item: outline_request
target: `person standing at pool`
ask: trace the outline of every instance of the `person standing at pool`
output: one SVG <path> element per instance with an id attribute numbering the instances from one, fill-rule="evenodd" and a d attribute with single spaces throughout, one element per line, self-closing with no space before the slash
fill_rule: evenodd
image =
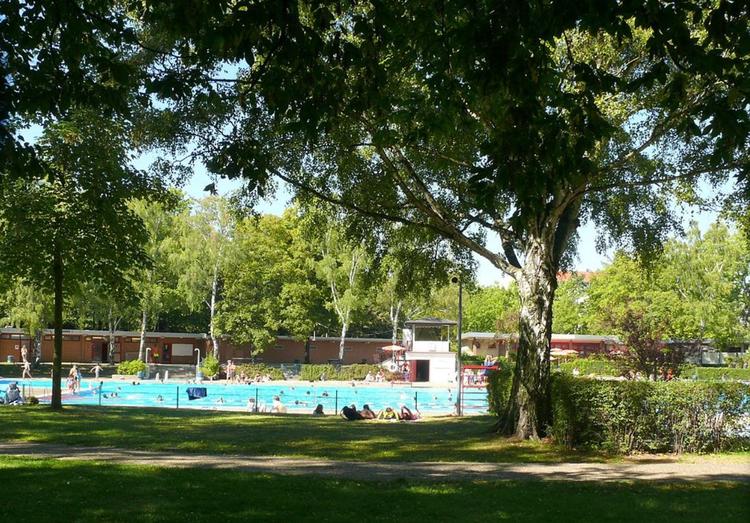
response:
<path id="1" fill-rule="evenodd" d="M 23 364 L 23 368 L 22 379 L 28 378 L 31 379 L 32 377 L 30 372 L 30 368 L 31 368 L 30 364 L 28 361 L 24 361 Z"/>
<path id="2" fill-rule="evenodd" d="M 28 349 L 26 345 L 24 343 L 21 348 L 21 354 L 22 362 L 26 363 L 28 360 L 27 361 L 28 353 Z"/>
<path id="3" fill-rule="evenodd" d="M 103 370 L 101 366 L 97 363 L 95 366 L 90 369 L 90 373 L 94 373 L 95 379 L 97 379 L 98 381 L 101 370 Z"/>

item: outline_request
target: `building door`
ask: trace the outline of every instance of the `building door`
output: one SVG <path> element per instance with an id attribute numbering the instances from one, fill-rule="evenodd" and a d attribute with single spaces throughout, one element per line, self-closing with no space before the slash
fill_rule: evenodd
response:
<path id="1" fill-rule="evenodd" d="M 429 381 L 429 368 L 430 360 L 416 360 L 416 375 L 415 382 L 425 382 Z"/>
<path id="2" fill-rule="evenodd" d="M 169 344 L 164 344 L 163 347 L 162 352 L 160 356 L 160 362 L 166 364 L 172 363 L 171 362 L 171 345 Z"/>

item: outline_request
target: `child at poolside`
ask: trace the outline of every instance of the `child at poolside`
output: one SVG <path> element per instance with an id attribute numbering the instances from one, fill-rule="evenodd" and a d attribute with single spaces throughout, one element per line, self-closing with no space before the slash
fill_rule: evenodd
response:
<path id="1" fill-rule="evenodd" d="M 101 370 L 103 370 L 101 366 L 97 363 L 95 366 L 90 369 L 90 373 L 94 373 L 95 379 L 97 379 L 98 381 Z"/>

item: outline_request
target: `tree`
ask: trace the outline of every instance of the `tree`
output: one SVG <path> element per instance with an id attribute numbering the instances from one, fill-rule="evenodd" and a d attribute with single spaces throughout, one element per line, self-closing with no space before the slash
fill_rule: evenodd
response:
<path id="1" fill-rule="evenodd" d="M 679 375 L 680 366 L 683 362 L 687 344 L 681 343 L 666 344 L 664 340 L 664 333 L 668 326 L 665 319 L 659 319 L 643 311 L 627 310 L 622 318 L 614 320 L 613 327 L 623 335 L 624 352 L 616 357 L 619 366 L 625 375 L 634 377 L 640 374 L 651 379 L 656 380 L 662 377 L 666 378 Z"/>
<path id="2" fill-rule="evenodd" d="M 44 330 L 50 322 L 53 306 L 49 295 L 39 291 L 36 287 L 23 283 L 20 279 L 16 279 L 11 287 L 3 297 L 5 316 L 0 319 L 4 324 L 10 324 L 22 329 L 34 340 L 32 351 L 34 362 L 42 358 L 42 337 Z"/>
<path id="3" fill-rule="evenodd" d="M 178 56 L 190 57 L 175 68 L 164 62 L 163 81 L 191 83 L 196 112 L 203 116 L 211 99 L 222 100 L 222 123 L 185 119 L 176 135 L 196 140 L 210 170 L 218 175 L 247 178 L 252 190 L 267 191 L 272 177 L 358 214 L 428 230 L 488 259 L 517 282 L 520 296 L 519 347 L 511 398 L 499 428 L 523 438 L 542 436 L 551 419 L 549 356 L 556 274 L 570 252 L 580 220 L 591 217 L 608 230 L 614 240 L 647 255 L 657 251 L 659 243 L 675 225 L 666 196 L 675 193 L 696 202 L 692 186 L 703 175 L 716 185 L 736 175 L 745 182 L 748 164 L 750 37 L 747 31 L 748 6 L 744 3 L 636 2 L 570 4 L 562 0 L 542 3 L 461 1 L 446 3 L 293 2 L 283 6 L 193 2 L 199 17 L 169 6 L 148 6 L 142 14 L 149 31 Z M 190 116 L 183 88 L 171 111 Z M 227 75 L 227 61 L 249 64 Z"/>
<path id="4" fill-rule="evenodd" d="M 182 221 L 181 246 L 177 254 L 178 284 L 191 309 L 196 310 L 205 306 L 209 311 L 209 333 L 213 348 L 213 356 L 219 358 L 219 343 L 215 331 L 215 322 L 220 286 L 235 226 L 235 218 L 226 199 L 216 196 L 209 196 L 197 202 L 191 215 L 185 214 Z"/>
<path id="5" fill-rule="evenodd" d="M 225 298 L 219 303 L 216 321 L 217 332 L 228 336 L 233 342 L 252 345 L 252 354 L 257 354 L 270 347 L 279 333 L 287 333 L 297 339 L 305 339 L 312 333 L 317 323 L 327 323 L 323 304 L 322 283 L 316 279 L 310 246 L 304 238 L 294 209 L 288 209 L 282 217 L 267 215 L 256 218 L 246 218 L 237 224 L 233 242 L 227 260 L 223 293 Z"/>
<path id="6" fill-rule="evenodd" d="M 581 275 L 576 274 L 559 285 L 553 307 L 553 332 L 560 333 L 589 334 L 588 317 L 588 285 Z"/>
<path id="7" fill-rule="evenodd" d="M 719 346 L 733 345 L 748 336 L 749 330 L 746 322 L 748 277 L 750 273 L 750 251 L 739 233 L 731 233 L 725 224 L 713 224 L 704 235 L 693 223 L 685 240 L 671 240 L 666 243 L 663 253 L 646 266 L 623 253 L 618 253 L 611 264 L 592 280 L 588 302 L 592 323 L 598 330 L 609 329 L 619 332 L 616 327 L 627 321 L 632 324 L 632 314 L 646 315 L 649 322 L 660 325 L 658 332 L 673 340 L 698 341 L 710 339 Z"/>
<path id="8" fill-rule="evenodd" d="M 343 361 L 344 356 L 346 336 L 354 313 L 366 305 L 368 295 L 364 275 L 370 268 L 371 258 L 368 254 L 364 244 L 346 240 L 340 225 L 331 220 L 324 224 L 321 235 L 315 240 L 318 244 L 318 254 L 320 258 L 316 263 L 316 275 L 328 286 L 330 293 L 329 307 L 336 314 L 340 325 L 339 360 Z"/>
<path id="9" fill-rule="evenodd" d="M 513 285 L 508 287 L 497 286 L 480 288 L 466 296 L 464 307 L 464 327 L 466 331 L 494 332 L 499 321 L 505 313 L 518 311 L 518 288 Z"/>
<path id="10" fill-rule="evenodd" d="M 127 129 L 121 121 L 101 118 L 91 111 L 78 111 L 67 119 L 46 127 L 39 143 L 39 156 L 44 162 L 44 176 L 19 178 L 2 177 L 4 199 L 0 203 L 0 242 L 4 255 L 1 262 L 5 273 L 14 274 L 43 292 L 54 294 L 53 324 L 55 331 L 51 407 L 56 410 L 62 407 L 60 387 L 62 344 L 63 310 L 65 299 L 83 281 L 94 281 L 109 289 L 121 286 L 131 268 L 147 264 L 140 246 L 145 240 L 145 231 L 142 224 L 126 204 L 133 197 L 156 197 L 162 185 L 129 165 Z"/>
<path id="11" fill-rule="evenodd" d="M 140 247 L 142 251 L 142 256 L 150 262 L 132 274 L 131 282 L 139 297 L 140 321 L 140 337 L 138 359 L 143 361 L 146 356 L 146 332 L 149 325 L 155 325 L 159 313 L 166 308 L 176 305 L 181 300 L 177 288 L 177 277 L 175 263 L 175 254 L 180 248 L 177 236 L 177 217 L 180 213 L 179 207 L 173 200 L 152 202 L 145 200 L 134 200 L 130 202 L 130 209 L 142 222 L 147 232 L 147 237 Z M 177 196 L 172 194 L 173 199 Z"/>

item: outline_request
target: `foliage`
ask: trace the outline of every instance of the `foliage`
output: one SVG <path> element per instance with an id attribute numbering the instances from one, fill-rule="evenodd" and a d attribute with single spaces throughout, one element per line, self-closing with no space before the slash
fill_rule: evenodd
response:
<path id="1" fill-rule="evenodd" d="M 498 416 L 503 416 L 505 411 L 509 404 L 512 387 L 513 376 L 514 372 L 512 363 L 501 358 L 497 360 L 498 370 L 490 372 L 488 376 L 487 382 L 489 410 Z"/>
<path id="2" fill-rule="evenodd" d="M 474 251 L 518 281 L 521 298 L 517 408 L 509 422 L 516 434 L 530 438 L 541 434 L 549 413 L 549 340 L 556 275 L 569 257 L 581 220 L 592 217 L 614 242 L 651 257 L 667 234 L 679 226 L 668 200 L 701 201 L 695 188 L 702 177 L 714 186 L 730 181 L 748 182 L 750 119 L 748 8 L 744 3 L 686 1 L 678 4 L 658 2 L 579 3 L 571 9 L 570 2 L 510 3 L 456 1 L 437 7 L 430 2 L 300 2 L 255 6 L 250 17 L 244 4 L 230 7 L 205 0 L 190 4 L 202 14 L 176 29 L 173 22 L 185 16 L 181 8 L 160 5 L 144 8 L 145 35 L 170 51 L 152 55 L 160 72 L 159 94 L 174 100 L 167 112 L 180 122 L 176 142 L 188 149 L 198 135 L 205 164 L 217 175 L 246 178 L 251 190 L 264 195 L 276 176 L 303 194 L 311 194 L 376 223 L 385 220 L 437 234 L 454 243 L 457 251 Z M 205 119 L 217 102 L 216 119 Z M 485 241 L 492 234 L 500 238 L 492 244 Z M 242 61 L 248 68 L 226 67 Z"/>
<path id="3" fill-rule="evenodd" d="M 318 381 L 323 377 L 327 380 L 347 381 L 360 380 L 364 380 L 369 371 L 373 376 L 382 370 L 386 376 L 386 380 L 398 379 L 402 379 L 402 375 L 391 372 L 378 365 L 370 364 L 358 364 L 335 366 L 328 364 L 303 364 L 300 369 L 299 380 Z"/>
<path id="4" fill-rule="evenodd" d="M 574 369 L 578 369 L 581 376 L 586 376 L 592 374 L 598 376 L 618 376 L 622 373 L 614 361 L 607 357 L 590 356 L 583 358 L 577 358 L 559 363 L 556 368 L 565 373 L 572 374 Z"/>
<path id="5" fill-rule="evenodd" d="M 746 382 L 750 381 L 750 368 L 705 367 L 700 367 L 689 365 L 685 365 L 682 369 L 681 373 L 682 377 L 687 379 L 710 380 L 715 380 L 726 381 L 737 380 Z"/>
<path id="6" fill-rule="evenodd" d="M 677 340 L 711 340 L 717 346 L 731 345 L 743 340 L 749 332 L 744 320 L 748 310 L 747 298 L 750 281 L 750 249 L 737 232 L 731 232 L 727 225 L 717 221 L 702 235 L 696 224 L 691 224 L 686 240 L 670 240 L 664 247 L 664 251 L 648 265 L 644 265 L 634 258 L 618 252 L 611 264 L 591 281 L 587 303 L 591 326 L 600 332 L 619 332 L 618 326 L 627 314 L 636 314 L 648 317 L 650 323 L 660 325 L 665 337 Z"/>
<path id="7" fill-rule="evenodd" d="M 514 284 L 507 287 L 497 286 L 480 288 L 473 292 L 466 293 L 464 298 L 463 321 L 463 331 L 497 332 L 498 322 L 504 314 L 517 311 L 519 307 L 518 287 Z M 508 331 L 499 331 L 504 333 Z"/>
<path id="8" fill-rule="evenodd" d="M 142 372 L 146 371 L 147 367 L 146 363 L 141 360 L 132 360 L 120 362 L 117 366 L 116 373 L 122 375 L 135 375 Z"/>
<path id="9" fill-rule="evenodd" d="M 236 375 L 238 376 L 244 373 L 247 378 L 252 380 L 257 376 L 261 376 L 269 375 L 272 380 L 284 380 L 285 378 L 284 374 L 279 368 L 255 363 L 257 364 L 241 364 L 236 366 Z"/>
<path id="10" fill-rule="evenodd" d="M 211 353 L 208 353 L 205 357 L 201 362 L 200 368 L 203 375 L 211 379 L 218 376 L 220 369 L 220 364 L 218 359 Z"/>
<path id="11" fill-rule="evenodd" d="M 281 217 L 270 215 L 246 219 L 237 224 L 231 253 L 227 261 L 222 302 L 218 305 L 217 329 L 228 336 L 236 343 L 252 343 L 252 353 L 256 354 L 271 346 L 278 332 L 285 332 L 298 339 L 304 339 L 311 334 L 317 325 L 330 323 L 330 317 L 325 310 L 323 292 L 324 285 L 316 278 L 313 264 L 314 248 L 304 239 L 294 209 L 288 209 Z"/>
<path id="12" fill-rule="evenodd" d="M 552 329 L 554 333 L 562 333 L 581 334 L 589 332 L 588 291 L 589 286 L 581 275 L 575 274 L 573 276 L 560 284 L 556 291 L 553 309 L 553 325 Z"/>
<path id="13" fill-rule="evenodd" d="M 209 196 L 195 203 L 191 213 L 185 212 L 179 216 L 178 221 L 180 248 L 174 253 L 178 276 L 178 287 L 189 308 L 194 312 L 208 309 L 209 313 L 208 331 L 212 341 L 214 356 L 218 356 L 218 343 L 214 331 L 214 320 L 218 302 L 221 298 L 220 288 L 223 278 L 236 222 L 234 214 L 227 199 L 216 196 Z"/>
<path id="14" fill-rule="evenodd" d="M 687 344 L 665 343 L 663 334 L 664 330 L 663 326 L 651 322 L 655 320 L 640 312 L 627 311 L 616 326 L 623 336 L 622 341 L 624 348 L 621 354 L 615 356 L 614 360 L 624 375 L 634 375 L 638 373 L 656 379 L 670 375 L 677 376 L 680 371 L 680 367 L 684 360 Z"/>
<path id="15" fill-rule="evenodd" d="M 678 381 L 662 382 L 632 381 L 605 381 L 571 377 L 564 374 L 557 374 L 553 380 L 553 424 L 551 431 L 556 440 L 569 446 L 602 448 L 617 452 L 696 452 L 717 451 L 727 448 L 733 444 L 748 412 L 748 398 L 750 386 L 737 383 L 693 382 Z"/>

